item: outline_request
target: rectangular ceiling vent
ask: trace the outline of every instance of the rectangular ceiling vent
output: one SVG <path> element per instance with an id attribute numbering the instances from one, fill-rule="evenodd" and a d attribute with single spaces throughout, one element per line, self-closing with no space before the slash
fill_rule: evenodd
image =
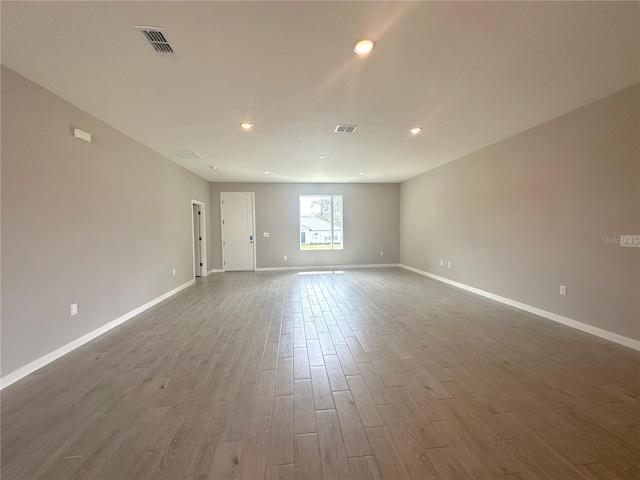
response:
<path id="1" fill-rule="evenodd" d="M 166 38 L 161 31 L 161 28 L 154 27 L 150 27 L 136 26 L 137 29 L 141 31 L 141 32 L 152 46 L 156 52 L 161 53 L 170 54 L 175 53 L 173 49 Z"/>
<path id="2" fill-rule="evenodd" d="M 194 151 L 190 150 L 170 150 L 171 154 L 178 158 L 187 159 L 202 158 L 201 156 Z"/>
<path id="3" fill-rule="evenodd" d="M 337 133 L 353 133 L 357 129 L 357 125 L 338 124 L 335 129 L 334 131 Z"/>

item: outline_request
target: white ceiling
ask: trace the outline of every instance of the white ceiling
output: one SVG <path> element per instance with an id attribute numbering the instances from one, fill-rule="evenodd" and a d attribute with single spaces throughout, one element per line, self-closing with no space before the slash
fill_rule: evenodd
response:
<path id="1" fill-rule="evenodd" d="M 400 182 L 631 85 L 640 82 L 640 2 L 596 2 L 166 2 L 17 2 L 1 1 L 2 63 L 209 181 Z M 160 26 L 176 52 L 171 56 L 156 54 L 134 25 Z M 361 37 L 373 37 L 377 46 L 367 58 L 358 58 L 351 49 Z M 176 160 L 169 150 L 196 150 L 203 159 Z M 355 134 L 333 133 L 336 123 L 358 124 Z M 422 134 L 412 137 L 407 130 L 416 124 L 424 127 Z M 238 128 L 242 120 L 256 125 L 249 133 Z"/>

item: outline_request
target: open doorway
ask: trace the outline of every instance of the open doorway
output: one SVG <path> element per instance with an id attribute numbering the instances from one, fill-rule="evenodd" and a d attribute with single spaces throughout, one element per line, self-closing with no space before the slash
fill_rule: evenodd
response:
<path id="1" fill-rule="evenodd" d="M 193 200 L 191 201 L 192 211 L 192 224 L 193 246 L 193 265 L 194 277 L 202 277 L 207 275 L 206 246 L 205 203 Z"/>

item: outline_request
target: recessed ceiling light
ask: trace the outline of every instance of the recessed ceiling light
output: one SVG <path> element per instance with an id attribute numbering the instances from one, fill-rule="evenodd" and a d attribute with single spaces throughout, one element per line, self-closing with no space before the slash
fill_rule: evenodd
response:
<path id="1" fill-rule="evenodd" d="M 271 173 L 270 172 L 266 170 L 262 172 L 264 173 L 263 174 L 267 175 Z"/>
<path id="2" fill-rule="evenodd" d="M 358 175 L 365 175 L 366 172 L 362 171 L 358 173 L 360 174 Z"/>
<path id="3" fill-rule="evenodd" d="M 374 44 L 373 40 L 368 39 L 364 39 L 357 42 L 354 47 L 354 52 L 359 55 L 366 55 L 371 52 L 374 47 L 375 44 Z"/>
<path id="4" fill-rule="evenodd" d="M 410 128 L 410 133 L 414 135 L 416 135 L 421 132 L 422 128 L 423 127 L 417 126 Z"/>
<path id="5" fill-rule="evenodd" d="M 252 128 L 253 126 L 253 124 L 248 122 L 244 122 L 240 123 L 241 128 L 248 130 Z"/>
<path id="6" fill-rule="evenodd" d="M 318 157 L 316 158 L 321 159 L 325 159 L 325 155 L 318 155 Z"/>

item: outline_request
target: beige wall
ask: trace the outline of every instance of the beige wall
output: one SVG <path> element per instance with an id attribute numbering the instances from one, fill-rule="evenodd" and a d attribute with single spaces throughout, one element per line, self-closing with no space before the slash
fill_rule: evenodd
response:
<path id="1" fill-rule="evenodd" d="M 631 338 L 640 340 L 640 248 L 629 248 L 603 242 L 603 237 L 614 238 L 624 234 L 640 234 L 640 87 L 635 86 L 502 141 L 402 184 L 400 198 L 400 262 L 404 264 Z M 558 295 L 561 283 L 569 288 L 567 297 Z"/>
<path id="2" fill-rule="evenodd" d="M 207 182 L 10 70 L 2 67 L 2 172 L 2 268 L 1 272 L 2 304 L 2 376 L 8 374 L 160 296 L 192 279 L 191 199 L 209 203 L 209 186 Z M 94 135 L 92 145 L 72 137 L 71 126 L 82 128 Z M 78 303 L 80 315 L 70 317 L 71 303 Z"/>
<path id="3" fill-rule="evenodd" d="M 222 269 L 220 222 L 220 192 L 255 192 L 256 228 L 256 252 L 258 268 L 377 264 L 398 263 L 398 214 L 399 184 L 310 184 L 278 183 L 211 183 L 212 226 L 211 231 L 213 268 Z M 344 204 L 344 251 L 299 251 L 299 197 L 303 194 L 342 194 Z M 263 232 L 269 232 L 269 238 L 263 238 Z M 380 256 L 380 251 L 384 252 L 384 256 Z M 286 255 L 289 260 L 282 259 Z"/>

